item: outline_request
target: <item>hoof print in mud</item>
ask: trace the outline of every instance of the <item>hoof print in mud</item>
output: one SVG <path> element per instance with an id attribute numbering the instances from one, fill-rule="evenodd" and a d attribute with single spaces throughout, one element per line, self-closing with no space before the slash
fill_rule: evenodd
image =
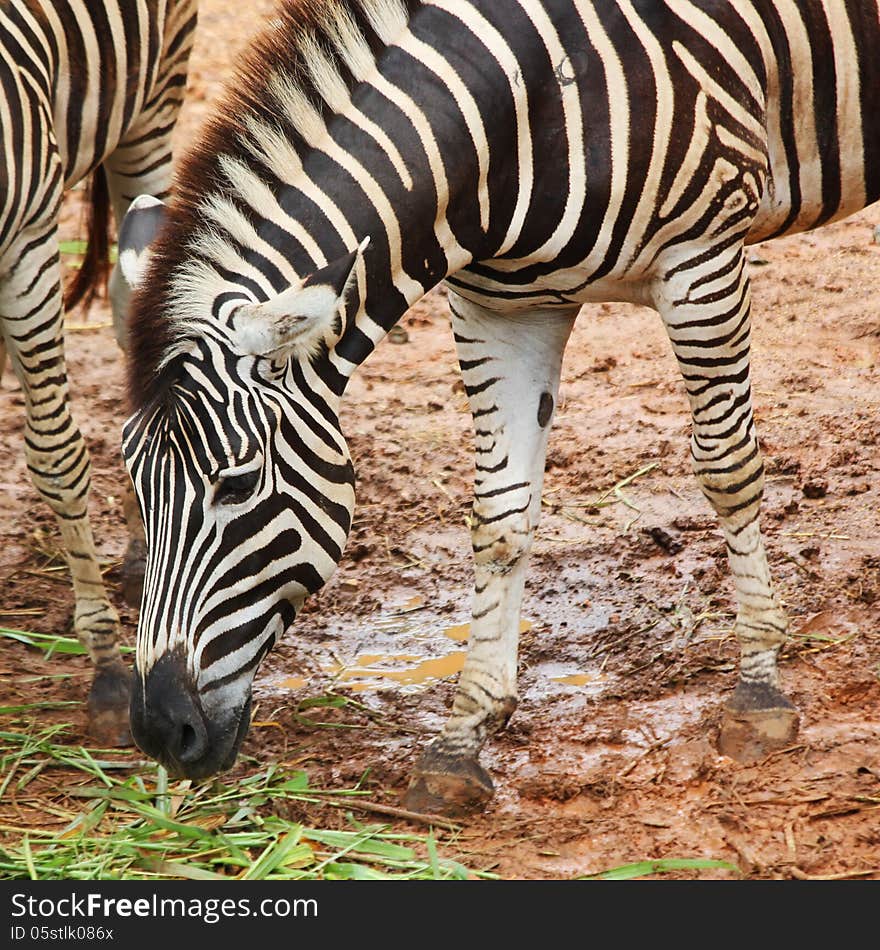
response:
<path id="1" fill-rule="evenodd" d="M 129 714 L 132 676 L 130 672 L 121 662 L 96 672 L 87 702 L 87 732 L 90 738 L 104 747 L 128 747 L 134 744 L 130 733 Z"/>
<path id="2" fill-rule="evenodd" d="M 718 751 L 743 764 L 757 761 L 769 754 L 792 745 L 799 731 L 800 719 L 798 711 L 782 693 L 771 687 L 750 687 L 740 683 L 724 707 L 718 741 Z"/>
<path id="3" fill-rule="evenodd" d="M 494 786 L 488 772 L 474 759 L 449 756 L 428 752 L 423 757 L 414 771 L 404 798 L 404 807 L 416 812 L 454 817 L 462 817 L 483 809 L 494 794 Z"/>

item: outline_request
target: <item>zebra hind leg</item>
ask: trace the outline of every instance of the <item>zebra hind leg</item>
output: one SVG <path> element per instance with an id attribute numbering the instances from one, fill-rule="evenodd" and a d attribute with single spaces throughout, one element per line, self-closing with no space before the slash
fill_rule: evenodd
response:
<path id="1" fill-rule="evenodd" d="M 414 770 L 405 799 L 408 808 L 427 813 L 462 814 L 484 806 L 494 793 L 492 779 L 477 758 L 486 739 L 505 725 L 517 706 L 517 656 L 521 606 L 528 555 L 540 514 L 546 445 L 558 391 L 562 355 L 577 311 L 547 311 L 511 316 L 491 314 L 449 293 L 461 372 L 474 418 L 476 465 L 474 501 L 470 522 L 474 561 L 474 587 L 468 652 L 455 695 L 452 711 L 439 736 L 425 749 Z"/>
<path id="2" fill-rule="evenodd" d="M 719 751 L 745 763 L 792 744 L 800 725 L 797 710 L 779 688 L 777 657 L 787 638 L 787 618 L 775 595 L 758 520 L 763 491 L 763 464 L 753 417 L 749 372 L 750 294 L 742 247 L 728 247 L 717 255 L 695 254 L 692 266 L 679 264 L 656 289 L 657 308 L 663 317 L 687 388 L 693 423 L 691 444 L 693 468 L 702 490 L 717 515 L 725 539 L 736 595 L 737 611 L 735 630 L 741 652 L 739 680 L 733 693 L 724 705 L 718 743 Z"/>

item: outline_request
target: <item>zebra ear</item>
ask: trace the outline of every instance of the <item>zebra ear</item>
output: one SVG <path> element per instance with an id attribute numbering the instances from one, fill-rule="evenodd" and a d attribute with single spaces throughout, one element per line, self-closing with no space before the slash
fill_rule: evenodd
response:
<path id="1" fill-rule="evenodd" d="M 308 353 L 327 337 L 328 330 L 338 337 L 341 332 L 346 297 L 356 282 L 357 265 L 370 241 L 367 237 L 355 250 L 334 261 L 266 301 L 237 307 L 232 316 L 233 328 L 238 346 L 242 351 L 257 356 L 268 356 L 290 355 L 298 349 Z"/>
<path id="2" fill-rule="evenodd" d="M 149 246 L 155 238 L 165 218 L 166 207 L 162 201 L 149 195 L 141 195 L 133 200 L 120 226 L 118 238 L 118 264 L 124 278 L 131 289 L 135 289 L 141 282 L 149 261 Z"/>

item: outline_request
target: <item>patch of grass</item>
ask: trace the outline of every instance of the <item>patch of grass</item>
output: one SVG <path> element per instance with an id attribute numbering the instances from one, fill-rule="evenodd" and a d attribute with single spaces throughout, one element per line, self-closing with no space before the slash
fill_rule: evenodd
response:
<path id="1" fill-rule="evenodd" d="M 590 875 L 579 876 L 577 880 L 628 880 L 641 878 L 651 875 L 663 874 L 678 870 L 721 869 L 737 872 L 740 870 L 734 865 L 723 861 L 708 859 L 682 859 L 662 859 L 641 861 L 623 865 Z"/>
<path id="2" fill-rule="evenodd" d="M 56 709 L 79 705 L 78 701 L 47 701 L 7 706 L 0 706 L 0 716 L 9 715 L 40 710 Z"/>
<path id="3" fill-rule="evenodd" d="M 0 802 L 14 802 L 14 812 L 2 807 L 0 829 L 0 878 L 63 879 L 462 879 L 493 876 L 442 857 L 434 831 L 427 835 L 395 831 L 386 823 L 362 823 L 353 815 L 359 799 L 369 794 L 362 788 L 329 791 L 310 787 L 307 774 L 273 765 L 239 779 L 194 785 L 187 781 L 171 782 L 161 766 L 132 758 L 129 751 L 93 749 L 67 742 L 71 726 L 57 723 L 35 732 L 0 731 Z M 341 830 L 314 827 L 278 816 L 293 802 L 301 813 L 309 805 L 343 808 L 346 827 Z M 11 815 L 20 816 L 26 806 L 31 827 L 8 823 Z M 50 785 L 37 778 L 50 770 L 58 770 Z M 45 827 L 32 819 L 43 814 Z"/>
<path id="4" fill-rule="evenodd" d="M 299 724 L 315 728 L 332 728 L 357 729 L 364 727 L 356 724 L 320 721 L 302 714 L 304 710 L 326 708 L 342 708 L 351 705 L 346 697 L 334 694 L 311 697 L 300 701 L 293 713 L 294 720 Z"/>
<path id="5" fill-rule="evenodd" d="M 47 634 L 0 627 L 0 637 L 11 639 L 44 651 L 47 659 L 55 654 L 82 655 L 86 654 L 86 650 L 75 637 Z M 133 653 L 135 648 L 120 644 L 119 648 L 122 653 Z"/>
<path id="6" fill-rule="evenodd" d="M 837 637 L 812 631 L 804 632 L 795 631 L 790 634 L 792 641 L 798 641 L 812 646 L 814 651 L 836 646 L 848 642 L 854 638 L 856 634 L 852 633 Z"/>

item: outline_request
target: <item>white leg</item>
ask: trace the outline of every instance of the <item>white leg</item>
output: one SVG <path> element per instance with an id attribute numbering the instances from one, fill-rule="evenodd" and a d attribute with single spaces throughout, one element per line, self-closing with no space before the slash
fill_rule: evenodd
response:
<path id="1" fill-rule="evenodd" d="M 471 526 L 475 575 L 471 629 L 466 662 L 460 676 L 452 712 L 440 735 L 426 749 L 415 771 L 407 795 L 408 806 L 419 810 L 452 812 L 481 804 L 492 794 L 492 781 L 477 760 L 486 738 L 505 724 L 517 705 L 517 656 L 521 604 L 529 551 L 539 519 L 547 440 L 557 397 L 562 358 L 577 310 L 549 310 L 509 316 L 492 313 L 449 293 L 460 365 L 475 424 L 476 476 Z"/>

